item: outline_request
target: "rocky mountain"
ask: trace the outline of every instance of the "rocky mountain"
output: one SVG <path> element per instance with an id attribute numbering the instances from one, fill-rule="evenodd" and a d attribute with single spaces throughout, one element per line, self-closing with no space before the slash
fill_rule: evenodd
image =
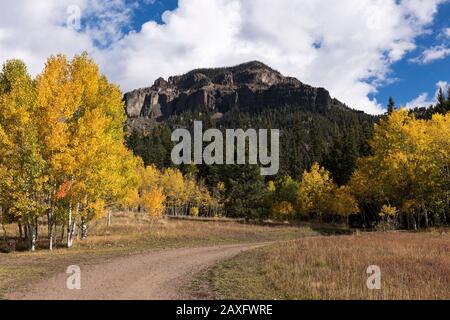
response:
<path id="1" fill-rule="evenodd" d="M 161 168 L 172 166 L 170 154 L 173 147 L 171 132 L 178 127 L 192 129 L 194 120 L 203 121 L 205 130 L 213 127 L 222 130 L 229 128 L 277 128 L 281 130 L 280 147 L 280 176 L 287 174 L 297 178 L 315 162 L 325 164 L 333 174 L 337 182 L 344 183 L 352 172 L 359 156 L 367 155 L 370 151 L 368 144 L 376 118 L 349 108 L 337 100 L 332 98 L 326 89 L 309 86 L 294 78 L 287 77 L 260 62 L 255 61 L 233 67 L 212 69 L 197 69 L 180 76 L 173 76 L 166 80 L 161 78 L 155 81 L 152 87 L 137 90 L 127 93 L 124 98 L 128 117 L 127 133 L 127 144 L 137 155 L 141 156 L 146 164 L 154 164 Z M 210 167 L 201 167 L 198 172 L 200 176 L 211 183 L 219 179 L 223 174 L 212 173 Z M 340 167 L 340 163 L 349 164 L 344 168 Z"/>
<path id="2" fill-rule="evenodd" d="M 337 100 L 331 98 L 329 92 L 322 88 L 315 88 L 305 84 L 294 78 L 285 76 L 260 62 L 254 61 L 233 67 L 213 69 L 197 69 L 180 76 L 170 77 L 167 81 L 162 78 L 157 79 L 152 87 L 136 90 L 125 94 L 126 112 L 131 122 L 138 122 L 144 119 L 160 122 L 166 120 L 172 116 L 181 114 L 186 111 L 201 110 L 208 110 L 217 117 L 231 110 L 254 113 L 267 109 L 294 105 L 304 111 L 319 112 L 325 112 L 331 109 L 348 109 Z"/>

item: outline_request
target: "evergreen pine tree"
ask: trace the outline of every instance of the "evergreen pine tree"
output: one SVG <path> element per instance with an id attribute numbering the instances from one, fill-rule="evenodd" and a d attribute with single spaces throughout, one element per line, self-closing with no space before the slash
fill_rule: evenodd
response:
<path id="1" fill-rule="evenodd" d="M 342 171 L 339 177 L 340 178 L 334 181 L 340 185 L 345 185 L 350 179 L 356 167 L 357 159 L 359 158 L 358 145 L 357 147 L 356 137 L 354 128 L 345 134 L 344 139 L 344 145 L 342 163 Z"/>
<path id="2" fill-rule="evenodd" d="M 440 88 L 437 97 L 437 103 L 435 107 L 434 106 L 434 110 L 436 113 L 445 114 L 447 110 L 446 105 L 447 107 L 447 103 L 444 92 L 442 88 Z"/>
<path id="3" fill-rule="evenodd" d="M 347 183 L 355 169 L 357 160 L 359 156 L 358 146 L 356 139 L 355 131 L 351 130 L 343 136 L 341 135 L 336 135 L 331 149 L 324 162 L 325 168 L 332 173 L 333 179 L 338 185 L 343 185 Z"/>
<path id="4" fill-rule="evenodd" d="M 447 113 L 450 109 L 450 86 L 449 85 L 447 96 L 446 107 L 446 111 Z"/>
<path id="5" fill-rule="evenodd" d="M 388 107 L 388 113 L 389 115 L 393 113 L 395 110 L 395 103 L 393 98 L 391 97 L 389 98 Z"/>
<path id="6" fill-rule="evenodd" d="M 219 170 L 221 170 L 221 177 L 225 179 L 226 193 L 225 210 L 228 217 L 242 217 L 248 219 L 263 219 L 267 213 L 267 209 L 264 204 L 266 190 L 264 180 L 260 174 L 260 170 L 259 166 L 251 165 L 227 165 L 225 166 L 220 166 Z"/>

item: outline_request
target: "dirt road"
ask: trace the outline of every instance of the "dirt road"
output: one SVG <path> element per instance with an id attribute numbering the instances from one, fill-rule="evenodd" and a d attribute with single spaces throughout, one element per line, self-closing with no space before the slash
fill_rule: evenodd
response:
<path id="1" fill-rule="evenodd" d="M 35 284 L 21 292 L 14 293 L 7 295 L 7 299 L 16 300 L 117 300 L 133 300 L 190 299 L 179 288 L 189 282 L 198 271 L 213 265 L 221 260 L 230 258 L 244 251 L 263 246 L 266 244 L 243 244 L 238 245 L 231 245 L 211 247 L 178 249 L 145 253 L 116 259 L 96 265 L 88 266 L 80 265 L 81 273 L 81 290 L 68 290 L 67 285 L 67 280 L 70 275 L 64 272 L 49 279 Z"/>

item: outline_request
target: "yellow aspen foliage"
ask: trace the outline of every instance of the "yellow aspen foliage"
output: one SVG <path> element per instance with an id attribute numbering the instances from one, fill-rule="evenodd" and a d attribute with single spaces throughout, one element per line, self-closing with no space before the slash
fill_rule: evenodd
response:
<path id="1" fill-rule="evenodd" d="M 418 120 L 406 110 L 401 109 L 391 113 L 388 118 L 382 120 L 374 127 L 374 135 L 370 143 L 373 152 L 371 156 L 359 160 L 357 170 L 353 175 L 349 185 L 353 193 L 360 203 L 374 203 L 382 206 L 389 203 L 400 209 L 402 213 L 412 216 L 415 220 L 416 227 L 424 217 L 426 225 L 432 211 L 445 220 L 445 211 L 449 211 L 450 177 L 450 114 L 444 115 L 434 115 L 431 120 Z"/>
<path id="2" fill-rule="evenodd" d="M 142 167 L 140 170 L 140 189 L 142 190 L 146 190 L 150 188 L 155 186 L 159 186 L 161 183 L 162 174 L 161 173 L 154 165 L 151 165 L 146 167 Z"/>
<path id="3" fill-rule="evenodd" d="M 45 170 L 49 177 L 47 188 L 51 202 L 51 212 L 65 212 L 70 234 L 78 217 L 85 223 L 92 219 L 98 218 L 99 214 L 91 214 L 93 205 L 97 210 L 101 204 L 109 208 L 119 207 L 125 203 L 130 189 L 137 188 L 138 178 L 136 167 L 139 162 L 124 145 L 124 128 L 125 116 L 122 95 L 118 87 L 109 83 L 105 77 L 101 75 L 95 62 L 85 54 L 75 56 L 70 62 L 63 54 L 49 58 L 43 72 L 36 78 L 37 106 L 36 122 L 39 128 L 39 137 L 46 166 Z M 61 189 L 68 181 L 72 187 L 62 194 Z M 50 214 L 48 220 L 54 220 L 54 216 Z M 59 207 L 65 207 L 64 211 Z"/>
<path id="4" fill-rule="evenodd" d="M 333 192 L 336 187 L 332 180 L 331 175 L 328 171 L 315 162 L 310 171 L 305 171 L 303 175 L 298 189 L 297 196 L 300 212 L 305 215 L 308 215 L 320 218 L 330 209 L 330 204 Z"/>
<path id="5" fill-rule="evenodd" d="M 383 205 L 383 206 L 380 213 L 380 217 L 383 218 L 392 218 L 397 216 L 398 212 L 397 208 L 393 207 L 389 205 Z"/>
<path id="6" fill-rule="evenodd" d="M 166 198 L 164 194 L 163 189 L 158 187 L 154 187 L 149 190 L 145 191 L 142 197 L 143 204 L 150 217 L 153 219 L 157 219 L 161 218 L 164 212 L 165 206 L 164 204 L 166 200 Z"/>
<path id="7" fill-rule="evenodd" d="M 70 175 L 74 165 L 74 160 L 69 152 L 70 149 L 72 120 L 78 109 L 81 103 L 82 97 L 82 87 L 72 81 L 70 63 L 66 57 L 62 55 L 49 57 L 43 72 L 36 79 L 37 105 L 37 116 L 36 121 L 39 127 L 40 141 L 43 148 L 43 154 L 47 164 L 49 173 L 52 178 Z"/>
<path id="8" fill-rule="evenodd" d="M 167 202 L 172 206 L 182 206 L 187 202 L 188 198 L 188 191 L 186 187 L 185 180 L 182 174 L 178 169 L 169 168 L 164 171 L 161 177 L 161 185 L 164 190 L 165 194 L 167 198 Z"/>
<path id="9" fill-rule="evenodd" d="M 275 193 L 276 191 L 276 185 L 274 181 L 269 181 L 267 185 L 267 191 L 270 193 Z"/>
<path id="10" fill-rule="evenodd" d="M 347 186 L 343 186 L 339 188 L 336 188 L 330 203 L 330 212 L 336 215 L 343 217 L 348 217 L 355 214 L 359 213 L 359 209 L 358 204 L 356 200 L 351 193 Z"/>
<path id="11" fill-rule="evenodd" d="M 110 163 L 109 168 L 109 172 L 105 171 L 105 177 L 104 178 L 106 182 L 102 198 L 106 200 L 106 205 L 111 208 L 112 207 L 119 208 L 125 206 L 129 206 L 132 199 L 131 194 L 138 194 L 139 177 L 137 168 L 141 166 L 141 160 L 136 157 L 122 144 L 116 144 L 112 150 L 116 150 L 109 159 Z"/>
<path id="12" fill-rule="evenodd" d="M 283 201 L 283 202 L 274 204 L 272 210 L 272 216 L 274 219 L 281 220 L 289 220 L 293 218 L 295 214 L 295 210 L 293 205 L 287 201 Z"/>
<path id="13" fill-rule="evenodd" d="M 86 215 L 88 220 L 96 220 L 100 219 L 104 217 L 106 213 L 105 207 L 106 207 L 105 201 L 101 199 L 97 199 L 97 200 L 89 202 L 85 209 L 85 213 Z"/>
<path id="14" fill-rule="evenodd" d="M 219 206 L 217 199 L 211 195 L 203 181 L 197 182 L 193 174 L 187 174 L 185 177 L 180 170 L 172 168 L 167 168 L 162 172 L 152 165 L 145 168 L 141 166 L 138 170 L 140 179 L 138 191 L 141 199 L 141 203 L 145 208 L 145 198 L 149 191 L 156 189 L 160 189 L 165 197 L 165 205 L 172 214 L 190 214 L 190 208 L 197 207 L 200 215 L 200 208 L 215 207 Z"/>
<path id="15" fill-rule="evenodd" d="M 384 231 L 388 230 L 395 229 L 396 225 L 396 220 L 398 213 L 398 209 L 389 205 L 383 205 L 383 206 L 379 214 L 380 217 L 382 221 L 377 227 L 380 230 L 384 230 Z"/>
<path id="16" fill-rule="evenodd" d="M 38 138 L 39 129 L 34 121 L 36 117 L 36 98 L 34 85 L 24 63 L 18 60 L 12 60 L 5 63 L 0 74 L 0 207 L 26 225 L 30 231 L 28 235 L 29 248 L 35 251 L 36 239 L 35 230 L 37 219 L 47 210 L 47 204 L 45 200 L 44 188 L 47 178 L 44 169 L 44 163 Z"/>
<path id="17" fill-rule="evenodd" d="M 219 199 L 214 197 L 214 195 L 212 194 L 204 183 L 201 183 L 199 188 L 202 195 L 202 200 L 201 205 L 203 205 L 205 207 L 218 207 L 220 206 L 219 201 Z"/>
<path id="18" fill-rule="evenodd" d="M 122 206 L 128 209 L 137 208 L 140 204 L 140 198 L 139 193 L 137 188 L 131 188 L 129 190 L 128 188 L 125 198 L 123 199 Z"/>
<path id="19" fill-rule="evenodd" d="M 198 217 L 199 215 L 199 208 L 197 207 L 192 207 L 191 210 L 191 215 L 195 217 Z"/>

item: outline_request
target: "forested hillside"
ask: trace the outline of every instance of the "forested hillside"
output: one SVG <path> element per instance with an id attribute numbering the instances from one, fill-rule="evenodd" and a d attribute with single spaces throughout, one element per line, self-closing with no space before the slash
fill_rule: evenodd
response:
<path id="1" fill-rule="evenodd" d="M 259 62 L 252 62 L 231 68 L 194 70 L 182 76 L 170 78 L 168 82 L 159 78 L 153 87 L 126 94 L 128 121 L 128 144 L 135 153 L 143 158 L 146 164 L 155 164 L 161 168 L 171 166 L 170 155 L 173 145 L 170 140 L 172 129 L 180 127 L 192 129 L 193 120 L 202 121 L 205 127 L 223 129 L 234 128 L 249 129 L 272 128 L 281 130 L 281 165 L 280 176 L 289 175 L 298 179 L 305 169 L 309 169 L 314 162 L 326 163 L 338 182 L 342 184 L 346 182 L 352 173 L 358 157 L 368 155 L 369 149 L 367 142 L 371 135 L 373 125 L 378 118 L 351 109 L 331 97 L 325 89 L 317 89 L 303 84 L 296 79 L 285 77 Z M 200 168 L 200 175 L 209 182 L 211 177 L 208 168 Z"/>
<path id="2" fill-rule="evenodd" d="M 317 89 L 303 84 L 296 79 L 286 77 L 257 61 L 235 67 L 215 69 L 199 69 L 180 76 L 157 80 L 153 87 L 134 91 L 125 95 L 128 124 L 127 144 L 147 164 L 153 164 L 161 169 L 173 166 L 170 155 L 172 149 L 171 132 L 178 127 L 192 129 L 194 121 L 202 121 L 205 128 L 218 128 L 223 131 L 230 128 L 281 129 L 280 170 L 278 176 L 262 178 L 256 166 L 223 165 L 219 166 L 180 166 L 182 171 L 205 184 L 223 205 L 223 214 L 233 217 L 319 220 L 324 221 L 346 221 L 358 227 L 394 227 L 417 228 L 434 224 L 446 223 L 448 219 L 448 161 L 445 156 L 431 159 L 432 147 L 438 145 L 448 151 L 449 135 L 437 136 L 435 131 L 413 131 L 420 127 L 426 130 L 439 126 L 444 134 L 448 128 L 448 117 L 439 118 L 449 110 L 450 103 L 441 90 L 438 99 L 438 104 L 427 109 L 417 109 L 409 111 L 395 111 L 395 102 L 390 98 L 387 115 L 375 117 L 351 109 L 331 97 L 325 89 Z M 435 162 L 437 171 L 418 181 L 417 171 L 427 172 L 427 162 L 415 162 L 419 153 L 430 163 Z M 425 198 L 424 190 L 419 188 L 419 182 L 438 188 L 432 193 L 437 197 L 440 193 L 442 198 Z M 425 136 L 429 144 L 417 145 Z M 396 131 L 404 137 L 397 141 Z M 396 150 L 399 142 L 402 150 Z"/>
<path id="3" fill-rule="evenodd" d="M 161 169 L 173 166 L 170 155 L 174 145 L 171 141 L 171 132 L 178 127 L 192 129 L 194 121 L 202 121 L 205 128 L 218 128 L 223 131 L 231 128 L 250 129 L 281 129 L 280 152 L 280 173 L 271 179 L 281 182 L 287 175 L 297 180 L 315 163 L 322 163 L 331 171 L 336 182 L 341 185 L 347 182 L 355 168 L 357 159 L 370 153 L 368 142 L 372 134 L 373 125 L 378 118 L 351 109 L 331 97 L 325 89 L 317 89 L 304 84 L 296 79 L 287 77 L 259 62 L 251 62 L 236 67 L 215 69 L 198 69 L 181 76 L 172 77 L 167 81 L 159 78 L 151 88 L 137 90 L 125 95 L 128 118 L 128 146 L 143 159 L 146 165 L 154 164 Z M 259 175 L 258 169 L 250 166 L 197 166 L 195 170 L 196 178 L 205 181 L 210 190 L 214 190 L 219 183 L 224 183 L 226 187 L 226 214 L 230 216 L 241 216 L 260 217 L 266 210 L 262 200 L 266 181 Z M 187 174 L 192 166 L 181 170 Z"/>

